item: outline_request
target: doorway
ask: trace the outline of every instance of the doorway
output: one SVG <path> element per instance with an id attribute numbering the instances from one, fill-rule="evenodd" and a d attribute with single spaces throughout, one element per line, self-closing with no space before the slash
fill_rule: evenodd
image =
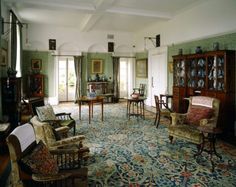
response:
<path id="1" fill-rule="evenodd" d="M 149 63 L 148 68 L 148 80 L 149 84 L 148 88 L 149 92 L 148 91 L 148 96 L 146 104 L 150 106 L 154 106 L 155 108 L 155 102 L 154 95 L 156 95 L 160 96 L 160 94 L 165 94 L 168 89 L 168 81 L 167 62 L 167 47 L 163 46 L 164 47 L 159 47 L 154 49 L 150 49 L 148 53 L 148 59 Z"/>
<path id="2" fill-rule="evenodd" d="M 134 65 L 135 59 L 133 58 L 120 58 L 120 86 L 120 98 L 128 97 L 132 92 L 133 91 L 134 79 Z"/>
<path id="3" fill-rule="evenodd" d="M 75 70 L 74 63 L 74 58 L 72 57 L 61 57 L 59 58 L 58 73 L 58 95 L 59 102 L 64 102 L 73 101 L 75 98 L 76 80 Z"/>

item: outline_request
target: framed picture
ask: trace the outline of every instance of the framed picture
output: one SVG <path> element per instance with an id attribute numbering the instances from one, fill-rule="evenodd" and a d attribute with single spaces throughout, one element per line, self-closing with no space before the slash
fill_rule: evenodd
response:
<path id="1" fill-rule="evenodd" d="M 145 78 L 149 77 L 148 76 L 148 69 L 147 64 L 148 66 L 147 61 L 147 59 L 139 59 L 141 60 L 137 60 L 136 63 L 136 77 Z"/>
<path id="2" fill-rule="evenodd" d="M 96 60 L 92 60 L 92 73 L 95 74 L 102 74 L 103 72 L 103 61 L 99 59 L 94 59 Z"/>
<path id="3" fill-rule="evenodd" d="M 42 60 L 40 59 L 32 59 L 31 62 L 31 66 L 32 70 L 40 71 L 42 67 Z"/>
<path id="4" fill-rule="evenodd" d="M 169 62 L 168 65 L 169 73 L 173 73 L 173 62 Z"/>
<path id="5" fill-rule="evenodd" d="M 7 66 L 7 50 L 3 48 L 1 50 L 1 55 L 0 53 L 1 59 L 1 66 Z"/>

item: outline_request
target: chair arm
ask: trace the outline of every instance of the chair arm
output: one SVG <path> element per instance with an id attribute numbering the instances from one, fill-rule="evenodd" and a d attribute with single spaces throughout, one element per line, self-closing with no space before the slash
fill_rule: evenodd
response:
<path id="1" fill-rule="evenodd" d="M 47 120 L 43 121 L 46 122 L 50 124 L 54 129 L 61 127 L 60 122 L 60 120 L 58 119 L 54 119 L 56 120 Z"/>
<path id="2" fill-rule="evenodd" d="M 59 127 L 54 130 L 58 133 L 69 133 L 67 132 L 71 129 L 70 128 L 66 126 L 61 126 L 63 127 Z"/>
<path id="3" fill-rule="evenodd" d="M 171 113 L 170 115 L 172 119 L 172 121 L 171 125 L 180 125 L 184 124 L 185 120 L 186 122 L 187 113 L 181 114 L 183 113 Z"/>
<path id="4" fill-rule="evenodd" d="M 76 135 L 78 136 L 74 136 L 62 139 L 63 140 L 59 140 L 55 142 L 51 145 L 49 146 L 52 148 L 58 148 L 72 144 L 78 143 L 76 144 L 81 144 L 82 140 L 86 139 L 85 138 L 85 136 L 83 135 Z"/>
<path id="5" fill-rule="evenodd" d="M 60 173 L 56 174 L 48 175 L 36 174 L 32 174 L 32 178 L 34 181 L 41 182 L 46 183 L 44 182 L 49 182 L 61 180 L 69 178 L 72 175 L 69 173 Z"/>
<path id="6" fill-rule="evenodd" d="M 199 125 L 203 127 L 207 127 L 213 129 L 216 127 L 216 119 L 215 118 L 211 118 L 209 119 L 201 119 Z"/>

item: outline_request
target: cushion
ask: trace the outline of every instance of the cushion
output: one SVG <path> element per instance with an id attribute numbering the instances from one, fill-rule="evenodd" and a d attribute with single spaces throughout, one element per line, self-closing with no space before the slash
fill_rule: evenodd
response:
<path id="1" fill-rule="evenodd" d="M 195 125 L 199 125 L 200 120 L 203 119 L 208 119 L 212 117 L 213 115 L 214 110 L 211 108 L 206 107 L 194 106 L 193 105 L 189 108 L 186 119 L 186 123 Z"/>
<path id="2" fill-rule="evenodd" d="M 56 161 L 50 153 L 48 149 L 42 141 L 40 141 L 34 148 L 31 152 L 24 156 L 20 159 L 20 162 L 25 165 L 25 167 L 29 168 L 31 172 L 31 173 L 40 174 L 46 174 L 44 175 L 50 174 L 54 174 L 58 173 L 58 166 Z"/>
<path id="3" fill-rule="evenodd" d="M 55 114 L 51 105 L 44 105 L 46 106 L 36 107 L 36 110 L 38 117 L 40 121 L 55 120 L 57 119 Z"/>

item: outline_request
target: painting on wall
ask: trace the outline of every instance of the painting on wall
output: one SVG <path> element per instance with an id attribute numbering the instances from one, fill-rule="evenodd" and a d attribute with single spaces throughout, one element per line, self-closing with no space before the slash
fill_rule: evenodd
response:
<path id="1" fill-rule="evenodd" d="M 33 71 L 38 71 L 39 72 L 41 70 L 42 66 L 42 60 L 40 59 L 32 59 L 31 62 L 31 67 Z"/>
<path id="2" fill-rule="evenodd" d="M 7 66 L 7 50 L 3 48 L 1 50 L 1 55 L 0 53 L 1 59 L 1 66 Z"/>
<path id="3" fill-rule="evenodd" d="M 93 60 L 92 61 L 92 74 L 102 74 L 103 72 L 103 61 L 100 59 L 95 59 Z"/>
<path id="4" fill-rule="evenodd" d="M 136 77 L 143 78 L 147 78 L 148 76 L 147 61 L 147 59 L 139 59 L 141 60 L 137 60 L 136 63 Z"/>

